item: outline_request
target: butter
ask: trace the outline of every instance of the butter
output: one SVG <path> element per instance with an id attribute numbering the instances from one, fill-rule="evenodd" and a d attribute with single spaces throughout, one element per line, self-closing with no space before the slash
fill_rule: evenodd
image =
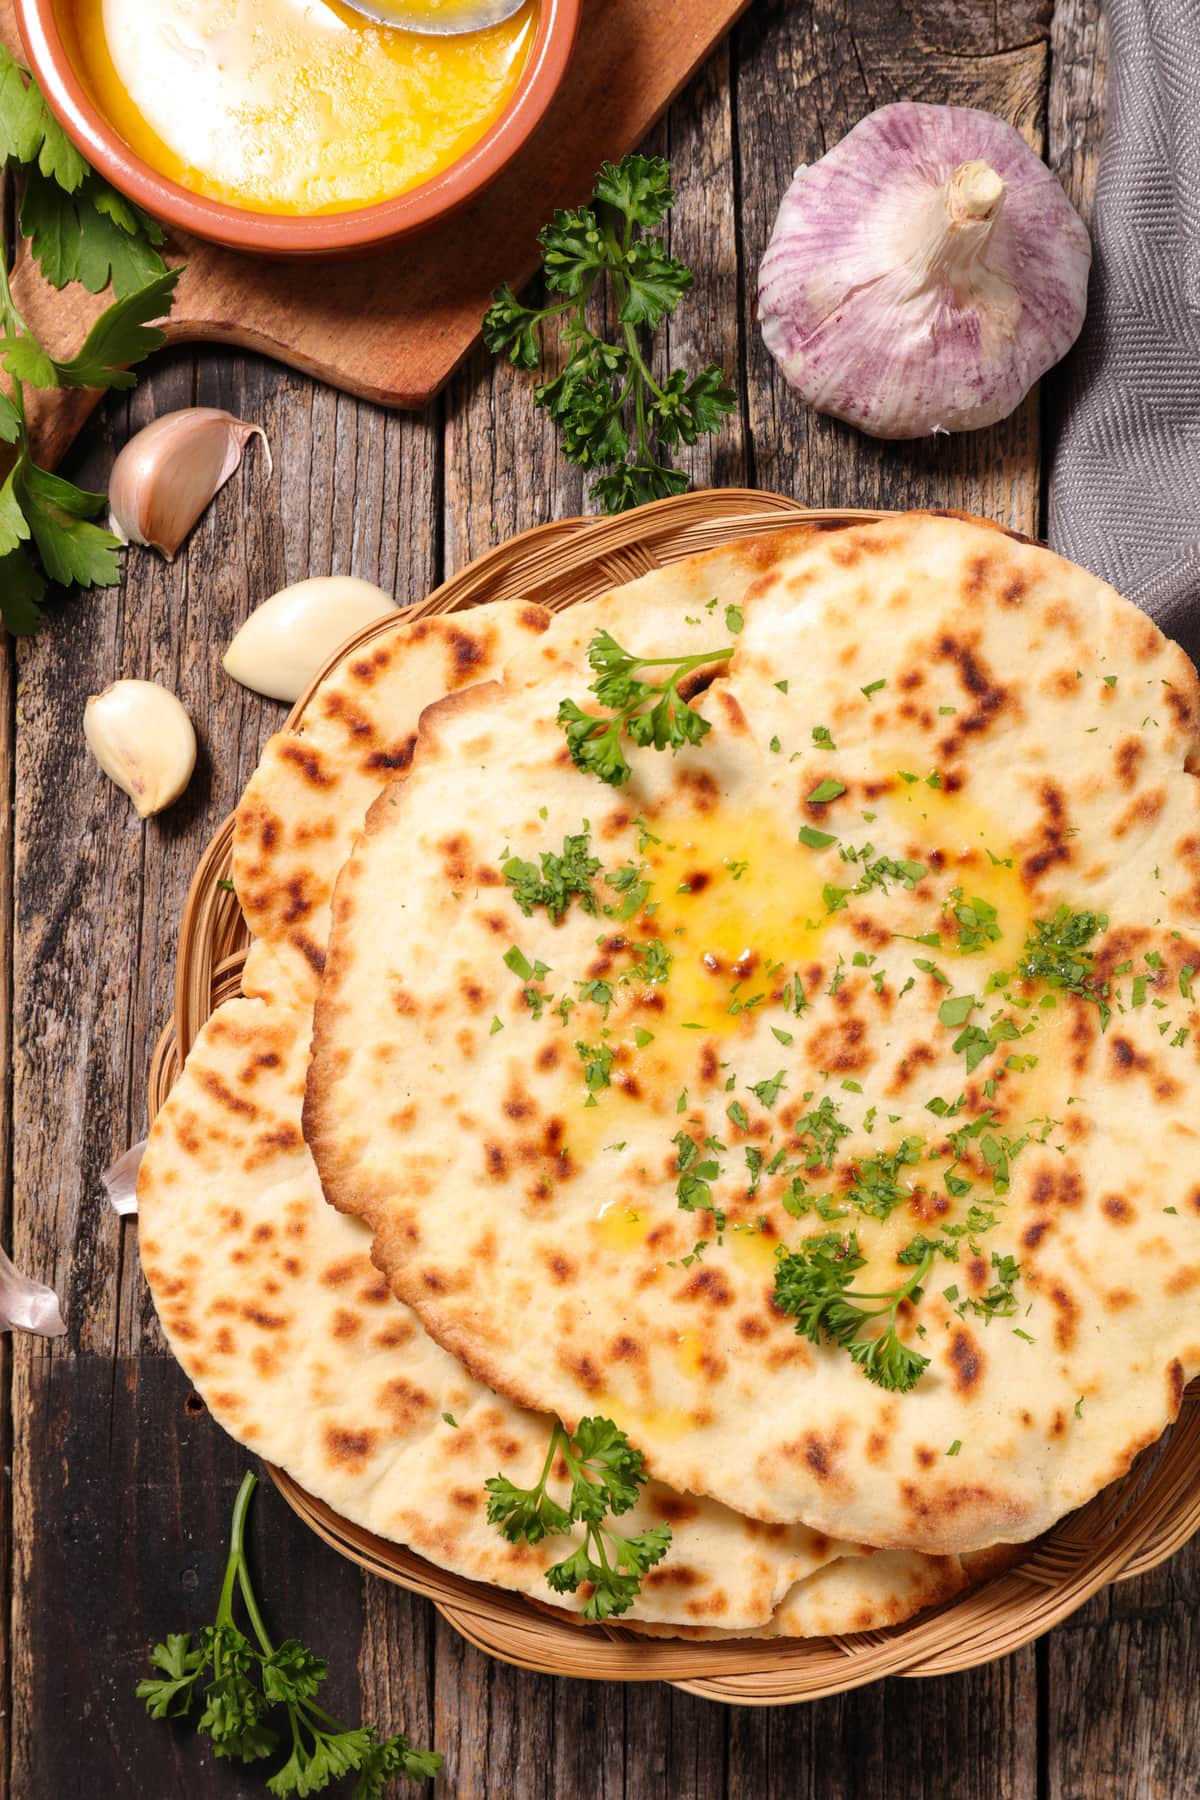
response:
<path id="1" fill-rule="evenodd" d="M 73 0 L 62 19 L 74 61 L 100 109 L 144 161 L 189 190 L 240 208 L 283 215 L 335 213 L 390 199 L 444 171 L 482 137 L 505 109 L 518 84 L 536 28 L 536 0 L 503 24 L 461 36 L 435 37 L 374 25 L 332 0 Z"/>

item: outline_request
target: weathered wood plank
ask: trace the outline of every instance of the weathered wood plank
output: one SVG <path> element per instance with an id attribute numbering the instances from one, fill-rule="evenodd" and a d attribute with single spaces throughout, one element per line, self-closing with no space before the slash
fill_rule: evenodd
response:
<path id="1" fill-rule="evenodd" d="M 69 1553 L 71 1520 L 82 1503 L 120 1519 L 132 1486 L 142 1528 L 150 1528 L 163 1491 L 175 1496 L 180 1525 L 216 1551 L 225 1532 L 229 1479 L 211 1505 L 212 1472 L 247 1461 L 205 1415 L 183 1437 L 155 1382 L 180 1379 L 166 1357 L 136 1260 L 136 1226 L 113 1218 L 99 1190 L 99 1171 L 145 1129 L 145 1077 L 152 1046 L 170 1011 L 177 922 L 194 865 L 211 832 L 235 801 L 283 707 L 243 691 L 220 670 L 222 651 L 251 606 L 286 581 L 336 568 L 367 576 L 407 599 L 425 594 L 437 579 L 440 439 L 436 420 L 384 414 L 252 358 L 213 354 L 162 358 L 129 401 L 112 403 L 77 468 L 85 484 L 102 487 L 115 449 L 137 425 L 177 405 L 215 404 L 264 423 L 277 457 L 273 476 L 255 448 L 173 566 L 146 552 L 130 552 L 122 588 L 59 602 L 41 636 L 22 648 L 17 784 L 14 1240 L 18 1257 L 62 1292 L 71 1335 L 59 1345 L 18 1342 L 12 1504 L 18 1546 L 11 1655 L 14 1691 L 13 1793 L 259 1792 L 192 1748 L 177 1751 L 186 1774 L 137 1785 L 127 1760 L 158 1731 L 129 1711 L 112 1686 L 98 1690 L 91 1717 L 118 1740 L 93 1742 L 94 1726 L 54 1700 L 55 1667 L 81 1664 L 80 1621 L 112 1620 L 141 1659 L 150 1631 L 202 1618 L 207 1592 L 160 1621 L 149 1617 L 162 1584 L 155 1568 L 98 1555 L 84 1574 Z M 203 742 L 196 778 L 178 807 L 143 827 L 86 755 L 80 730 L 84 698 L 123 674 L 161 679 L 184 698 Z M 299 1585 L 287 1628 L 324 1640 L 336 1668 L 361 1673 L 363 1709 L 399 1723 L 388 1638 L 360 1631 L 360 1581 L 289 1518 L 289 1564 Z M 108 1428 L 117 1433 L 128 1357 L 141 1350 L 150 1395 L 137 1420 L 158 1467 L 109 1454 Z M 50 1755 L 62 1760 L 53 1780 L 42 1778 Z"/>
<path id="2" fill-rule="evenodd" d="M 191 1728 L 150 1721 L 134 1692 L 152 1646 L 169 1632 L 196 1629 L 213 1618 L 226 1557 L 231 1506 L 242 1475 L 253 1459 L 189 1403 L 190 1384 L 170 1358 L 87 1355 L 18 1360 L 17 1398 L 28 1429 L 19 1443 L 17 1478 L 31 1501 L 26 1533 L 20 1535 L 14 1637 L 13 1795 L 61 1800 L 146 1800 L 150 1796 L 210 1794 L 241 1800 L 263 1794 L 261 1774 L 218 1763 Z M 269 1630 L 281 1637 L 300 1632 L 332 1663 L 327 1695 L 330 1711 L 358 1717 L 361 1701 L 352 1650 L 362 1630 L 362 1585 L 292 1515 L 267 1482 L 253 1501 L 251 1559 Z"/>

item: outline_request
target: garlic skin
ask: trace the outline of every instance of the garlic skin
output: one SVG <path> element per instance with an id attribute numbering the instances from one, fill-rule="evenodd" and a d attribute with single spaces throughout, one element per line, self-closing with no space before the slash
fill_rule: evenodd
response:
<path id="1" fill-rule="evenodd" d="M 109 480 L 110 530 L 124 543 L 149 545 L 171 560 L 224 483 L 237 471 L 250 438 L 259 436 L 266 450 L 269 476 L 273 468 L 264 430 L 217 408 L 194 407 L 163 414 L 129 440 L 116 459 Z"/>
<path id="2" fill-rule="evenodd" d="M 55 1337 L 64 1335 L 67 1329 L 62 1317 L 59 1300 L 54 1290 L 22 1274 L 5 1251 L 0 1247 L 0 1331 L 19 1329 L 36 1335 Z"/>
<path id="3" fill-rule="evenodd" d="M 865 117 L 820 163 L 799 170 L 783 199 L 760 273 L 758 308 L 764 341 L 788 381 L 813 406 L 881 438 L 904 438 L 983 427 L 1008 416 L 1043 373 L 1066 353 L 1084 322 L 1091 252 L 1089 234 L 1055 178 L 1012 127 L 988 112 L 902 101 Z"/>
<path id="4" fill-rule="evenodd" d="M 395 599 L 370 582 L 347 575 L 306 578 L 281 590 L 260 604 L 239 629 L 222 661 L 226 672 L 241 684 L 270 698 L 295 702 L 347 637 L 385 613 L 399 610 Z"/>
<path id="5" fill-rule="evenodd" d="M 86 741 L 102 770 L 132 799 L 139 815 L 144 818 L 162 810 L 180 796 L 188 784 L 195 765 L 197 745 L 192 722 L 181 703 L 167 688 L 143 680 L 119 680 L 98 696 L 91 696 L 85 705 L 84 730 Z"/>

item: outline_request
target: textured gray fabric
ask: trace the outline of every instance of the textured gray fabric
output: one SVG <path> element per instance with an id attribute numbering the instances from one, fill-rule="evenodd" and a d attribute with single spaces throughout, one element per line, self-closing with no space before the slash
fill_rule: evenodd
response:
<path id="1" fill-rule="evenodd" d="M 1109 101 L 1092 228 L 1094 251 L 1087 322 L 1065 369 L 1059 431 L 1051 465 L 1049 539 L 1054 548 L 1105 578 L 1144 608 L 1200 661 L 1200 0 L 1106 0 L 1110 28 Z"/>

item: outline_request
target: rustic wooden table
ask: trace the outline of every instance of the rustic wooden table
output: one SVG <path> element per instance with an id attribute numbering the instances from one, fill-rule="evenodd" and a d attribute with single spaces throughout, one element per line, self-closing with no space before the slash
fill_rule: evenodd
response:
<path id="1" fill-rule="evenodd" d="M 145 1130 L 145 1075 L 154 1040 L 169 1011 L 177 919 L 197 853 L 236 799 L 281 711 L 226 680 L 219 656 L 255 601 L 300 575 L 346 568 L 413 600 L 491 544 L 526 527 L 584 509 L 584 485 L 531 407 L 528 381 L 476 354 L 426 415 L 391 417 L 247 355 L 216 351 L 160 359 L 131 398 L 108 405 L 79 449 L 72 472 L 97 487 L 128 432 L 161 411 L 198 401 L 263 423 L 277 454 L 273 479 L 253 454 L 172 567 L 143 552 L 128 557 L 124 587 L 59 603 L 39 639 L 0 651 L 2 929 L 12 930 L 0 961 L 0 1104 L 11 1111 L 0 1145 L 0 1179 L 13 1202 L 4 1233 L 21 1265 L 57 1285 L 71 1329 L 65 1340 L 2 1339 L 4 1504 L 0 1524 L 12 1602 L 0 1609 L 0 1760 L 15 1800 L 261 1794 L 261 1781 L 211 1760 L 197 1738 L 148 1721 L 133 1694 L 149 1646 L 164 1632 L 211 1617 L 231 1499 L 248 1456 L 216 1429 L 165 1349 L 138 1267 L 135 1222 L 117 1222 L 100 1193 L 99 1172 Z M 1095 1600 L 1061 1629 L 1005 1662 L 945 1680 L 888 1683 L 803 1709 L 726 1710 L 663 1686 L 595 1686 L 518 1673 L 469 1650 L 426 1604 L 360 1575 L 308 1535 L 268 1487 L 256 1501 L 255 1554 L 274 1620 L 330 1657 L 334 1705 L 437 1744 L 447 1755 L 443 1792 L 459 1796 L 715 1796 L 1164 1797 L 1200 1794 L 1193 1740 L 1200 1659 L 1200 1549 Z M 677 172 L 674 248 L 697 270 L 696 289 L 672 329 L 674 353 L 734 370 L 743 403 L 729 430 L 690 458 L 696 483 L 770 487 L 818 504 L 960 506 L 1036 534 L 1044 516 L 1044 451 L 1055 405 L 1052 387 L 993 432 L 914 445 L 880 445 L 807 412 L 779 381 L 752 324 L 755 271 L 779 195 L 798 161 L 815 159 L 871 107 L 901 97 L 984 105 L 1016 122 L 1087 210 L 1099 138 L 1104 56 L 1097 0 L 963 0 L 757 0 L 652 138 Z M 84 756 L 83 699 L 119 675 L 159 678 L 179 692 L 204 730 L 202 762 L 184 802 L 145 828 Z"/>

